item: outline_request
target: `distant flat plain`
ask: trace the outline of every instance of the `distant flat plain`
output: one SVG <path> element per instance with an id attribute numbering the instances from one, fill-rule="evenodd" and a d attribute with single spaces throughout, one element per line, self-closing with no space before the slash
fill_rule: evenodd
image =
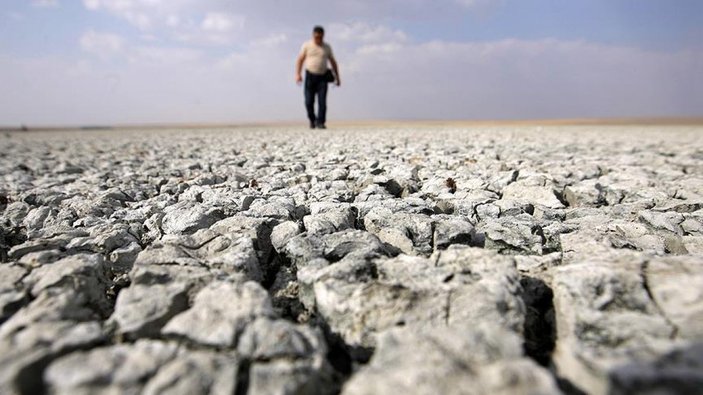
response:
<path id="1" fill-rule="evenodd" d="M 504 120 L 409 120 L 405 119 L 393 120 L 346 120 L 330 121 L 328 125 L 331 129 L 340 128 L 383 128 L 394 127 L 415 128 L 450 127 L 454 128 L 469 127 L 562 126 L 585 126 L 592 125 L 613 126 L 703 126 L 703 117 L 682 117 L 676 118 L 660 117 L 640 118 L 580 118 L 546 119 Z M 304 127 L 306 123 L 299 121 L 259 121 L 253 122 L 195 123 L 149 123 L 133 124 L 129 123 L 109 125 L 97 124 L 75 125 L 0 125 L 0 131 L 51 131 L 74 130 L 150 130 L 167 129 L 171 130 L 184 129 L 219 129 L 242 128 L 285 128 Z"/>

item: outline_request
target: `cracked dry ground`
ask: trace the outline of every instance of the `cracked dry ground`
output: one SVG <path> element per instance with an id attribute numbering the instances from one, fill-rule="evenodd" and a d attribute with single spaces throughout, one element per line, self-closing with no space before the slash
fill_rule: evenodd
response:
<path id="1" fill-rule="evenodd" d="M 168 393 L 185 394 L 411 394 L 702 393 L 703 377 L 703 130 L 695 127 L 582 127 L 448 128 L 363 128 L 317 132 L 280 128 L 265 129 L 5 133 L 0 143 L 0 394 Z"/>

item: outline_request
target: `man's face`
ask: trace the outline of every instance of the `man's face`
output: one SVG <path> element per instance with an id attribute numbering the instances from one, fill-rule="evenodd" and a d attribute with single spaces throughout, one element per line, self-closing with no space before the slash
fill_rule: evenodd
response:
<path id="1" fill-rule="evenodd" d="M 322 44 L 324 35 L 323 33 L 314 32 L 313 35 L 313 39 L 315 43 L 319 45 Z"/>

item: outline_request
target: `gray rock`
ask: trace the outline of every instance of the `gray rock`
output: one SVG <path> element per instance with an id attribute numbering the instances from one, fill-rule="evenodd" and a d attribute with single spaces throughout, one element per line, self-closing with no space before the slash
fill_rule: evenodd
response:
<path id="1" fill-rule="evenodd" d="M 486 222 L 490 220 L 494 220 L 500 217 L 501 213 L 501 208 L 494 202 L 482 202 L 477 204 L 470 209 L 473 211 L 471 215 L 474 219 L 478 221 L 482 221 Z"/>
<path id="2" fill-rule="evenodd" d="M 163 265 L 196 266 L 196 267 L 201 265 L 200 260 L 191 256 L 186 249 L 176 244 L 161 243 L 160 242 L 152 244 L 144 250 L 139 252 L 134 262 L 134 266 Z"/>
<path id="3" fill-rule="evenodd" d="M 552 208 L 563 208 L 564 206 L 557 198 L 552 186 L 525 185 L 521 180 L 508 185 L 502 190 L 503 194 L 503 199 L 509 199 L 526 201 L 532 204 L 537 204 Z"/>
<path id="4" fill-rule="evenodd" d="M 412 196 L 400 199 L 384 199 L 372 202 L 356 202 L 351 205 L 358 210 L 358 217 L 363 218 L 373 210 L 382 208 L 387 209 L 394 213 L 417 214 L 429 215 L 435 213 L 434 209 L 435 205 L 422 198 Z"/>
<path id="5" fill-rule="evenodd" d="M 15 201 L 7 205 L 3 214 L 3 216 L 9 220 L 10 224 L 14 227 L 20 226 L 30 211 L 31 210 L 31 206 L 24 202 L 19 201 Z"/>
<path id="6" fill-rule="evenodd" d="M 32 252 L 22 255 L 22 257 L 18 259 L 18 263 L 26 267 L 32 268 L 41 266 L 47 263 L 51 263 L 60 259 L 65 255 L 58 249 L 50 249 L 52 250 L 47 250 Z"/>
<path id="7" fill-rule="evenodd" d="M 262 281 L 264 278 L 264 273 L 259 263 L 259 258 L 252 239 L 245 237 L 233 240 L 221 236 L 196 252 L 203 254 L 198 257 L 201 262 L 208 267 L 220 270 L 227 273 L 240 273 L 255 281 Z"/>
<path id="8" fill-rule="evenodd" d="M 71 321 L 89 321 L 103 319 L 105 313 L 96 309 L 95 305 L 86 293 L 64 288 L 51 288 L 44 292 L 41 292 L 38 296 L 16 312 L 5 322 L 0 327 L 0 338 L 7 338 L 29 327 L 33 327 L 42 322 Z"/>
<path id="9" fill-rule="evenodd" d="M 427 255 L 432 252 L 433 228 L 433 222 L 431 218 L 427 216 L 419 214 L 414 214 L 394 213 L 390 210 L 385 208 L 377 208 L 370 211 L 364 218 L 364 223 L 366 230 L 377 236 L 380 240 L 393 246 L 407 254 L 422 254 Z"/>
<path id="10" fill-rule="evenodd" d="M 0 292 L 0 323 L 4 322 L 18 310 L 28 302 L 27 294 L 21 291 L 5 290 L 7 291 Z"/>
<path id="11" fill-rule="evenodd" d="M 256 250 L 252 239 L 246 236 L 239 236 L 235 233 L 232 238 L 220 235 L 210 229 L 204 229 L 196 232 L 192 235 L 178 236 L 169 235 L 164 237 L 161 242 L 155 243 L 139 253 L 135 261 L 135 266 L 154 265 L 202 266 L 225 273 L 242 274 L 256 281 L 261 281 L 264 275 L 259 262 L 259 255 Z"/>
<path id="12" fill-rule="evenodd" d="M 27 302 L 27 297 L 21 284 L 23 278 L 27 275 L 28 271 L 22 267 L 9 264 L 11 265 L 0 265 L 0 324 L 6 320 Z"/>
<path id="13" fill-rule="evenodd" d="M 247 326 L 238 343 L 237 349 L 240 354 L 254 360 L 265 361 L 276 359 L 318 359 L 317 364 L 322 365 L 325 360 L 327 349 L 324 339 L 318 331 L 306 326 L 295 325 L 288 321 L 279 319 L 275 320 L 268 317 L 260 317 Z"/>
<path id="14" fill-rule="evenodd" d="M 396 326 L 424 328 L 487 320 L 503 326 L 518 333 L 522 331 L 524 306 L 518 296 L 521 290 L 514 261 L 485 250 L 466 248 L 452 248 L 438 253 L 431 259 L 403 256 L 388 260 L 379 260 L 371 265 L 362 261 L 347 260 L 328 266 L 309 266 L 298 272 L 301 285 L 301 297 L 304 303 L 312 304 L 334 332 L 338 333 L 349 345 L 360 347 L 373 347 L 376 334 Z M 306 289 L 312 289 L 313 297 L 306 296 Z"/>
<path id="15" fill-rule="evenodd" d="M 672 199 L 671 201 L 658 205 L 652 209 L 655 211 L 660 211 L 665 212 L 669 211 L 681 213 L 693 213 L 699 210 L 703 209 L 703 200 L 699 199 L 696 199 L 688 201 L 684 200 L 684 201 Z"/>
<path id="16" fill-rule="evenodd" d="M 90 252 L 108 254 L 115 250 L 129 245 L 138 241 L 136 237 L 130 233 L 129 228 L 125 226 L 117 226 L 107 231 L 80 238 L 74 238 L 67 244 L 65 248 L 70 253 Z"/>
<path id="17" fill-rule="evenodd" d="M 72 164 L 68 162 L 62 162 L 55 170 L 56 173 L 63 174 L 79 174 L 84 172 L 84 169 L 83 169 L 79 166 Z"/>
<path id="18" fill-rule="evenodd" d="M 389 255 L 389 251 L 377 237 L 367 232 L 355 230 L 348 230 L 327 235 L 317 236 L 309 236 L 304 233 L 289 240 L 283 250 L 283 254 L 295 264 L 299 268 L 304 266 L 315 259 L 320 258 L 334 262 L 339 261 L 348 256 L 351 256 L 363 259 Z"/>
<path id="19" fill-rule="evenodd" d="M 273 312 L 270 299 L 266 291 L 259 285 L 253 282 L 235 283 L 216 281 L 203 288 L 196 296 L 192 307 L 171 319 L 162 330 L 163 335 L 183 337 L 204 345 L 220 347 L 234 347 L 241 332 L 248 323 L 261 316 L 271 316 Z"/>
<path id="20" fill-rule="evenodd" d="M 254 361 L 249 374 L 249 392 L 256 394 L 278 393 L 283 394 L 317 394 L 336 393 L 336 388 L 332 376 L 332 370 L 327 361 L 327 349 L 322 333 L 307 326 L 296 325 L 284 320 L 273 320 L 269 318 L 259 318 L 248 326 L 242 335 L 237 348 L 240 354 L 246 356 Z"/>
<path id="21" fill-rule="evenodd" d="M 700 342 L 671 350 L 666 354 L 651 361 L 639 361 L 614 368 L 612 387 L 613 393 L 664 394 L 666 393 L 681 394 L 698 393 L 703 384 L 703 349 Z"/>
<path id="22" fill-rule="evenodd" d="M 390 193 L 384 186 L 376 184 L 372 184 L 367 186 L 358 192 L 353 202 L 372 202 L 385 201 L 393 198 L 397 196 Z M 402 189 L 397 188 L 395 193 L 402 193 Z"/>
<path id="23" fill-rule="evenodd" d="M 684 246 L 690 254 L 701 255 L 703 254 L 703 236 L 684 236 L 683 239 Z"/>
<path id="24" fill-rule="evenodd" d="M 699 236 L 703 235 L 703 216 L 699 215 L 685 215 L 685 220 L 680 224 L 684 234 L 691 235 L 697 235 Z"/>
<path id="25" fill-rule="evenodd" d="M 433 249 L 445 249 L 453 244 L 463 244 L 470 245 L 474 241 L 475 235 L 475 229 L 472 223 L 466 219 L 447 216 L 436 216 L 432 218 L 435 222 L 433 240 Z"/>
<path id="26" fill-rule="evenodd" d="M 219 221 L 213 224 L 209 229 L 214 232 L 223 236 L 234 238 L 245 236 L 263 243 L 269 238 L 273 228 L 277 225 L 277 221 L 269 218 L 253 218 L 240 215 L 236 215 Z M 262 244 L 261 249 L 267 247 Z"/>
<path id="27" fill-rule="evenodd" d="M 304 213 L 295 203 L 294 199 L 287 197 L 275 197 L 275 196 L 268 199 L 259 199 L 252 202 L 245 214 L 249 216 L 258 217 L 265 217 L 272 218 L 284 221 L 300 219 Z"/>
<path id="28" fill-rule="evenodd" d="M 112 263 L 111 267 L 116 271 L 128 271 L 132 268 L 133 264 L 136 259 L 138 255 L 142 250 L 141 246 L 137 242 L 133 242 L 121 248 L 114 249 L 109 255 L 109 259 Z"/>
<path id="29" fill-rule="evenodd" d="M 28 270 L 18 265 L 8 264 L 2 264 L 0 267 L 0 293 L 21 289 L 21 283 L 24 278 L 28 273 Z"/>
<path id="30" fill-rule="evenodd" d="M 317 182 L 313 184 L 308 192 L 308 198 L 315 201 L 328 202 L 350 202 L 354 200 L 355 196 L 354 191 L 347 182 L 339 180 L 327 181 Z M 330 174 L 329 177 L 338 177 L 343 176 L 343 170 L 341 171 L 336 171 L 335 174 Z"/>
<path id="31" fill-rule="evenodd" d="M 423 179 L 421 184 L 420 193 L 425 196 L 435 199 L 450 199 L 456 196 L 458 189 L 460 194 L 464 192 L 463 188 L 467 183 L 462 179 L 456 180 L 457 176 L 452 173 L 443 178 L 435 178 L 441 174 L 431 174 L 427 175 L 428 179 Z M 447 185 L 450 178 L 453 180 L 454 184 L 449 183 L 449 186 Z"/>
<path id="32" fill-rule="evenodd" d="M 567 217 L 566 223 L 574 226 L 576 230 L 563 233 L 558 236 L 563 256 L 564 262 L 566 263 L 594 256 L 608 256 L 613 250 L 612 240 L 608 238 L 610 218 L 604 215 L 588 215 L 592 213 L 586 211 L 584 215 L 573 218 Z"/>
<path id="33" fill-rule="evenodd" d="M 662 315 L 658 307 L 650 298 L 641 273 L 642 263 L 631 257 L 617 261 L 604 263 L 590 262 L 576 263 L 555 269 L 553 283 L 557 330 L 557 341 L 553 359 L 560 375 L 570 380 L 574 385 L 595 394 L 604 394 L 614 390 L 617 379 L 616 372 L 618 367 L 628 363 L 646 361 L 664 354 L 677 345 L 676 329 L 668 319 Z"/>
<path id="34" fill-rule="evenodd" d="M 57 321 L 55 322 L 38 322 L 11 335 L 0 338 L 0 392 L 4 394 L 38 393 L 44 390 L 42 375 L 45 364 L 53 359 L 70 352 L 96 346 L 104 342 L 106 337 L 99 322 L 87 322 Z"/>
<path id="35" fill-rule="evenodd" d="M 369 364 L 365 366 L 345 384 L 342 394 L 347 395 L 408 393 L 421 394 L 560 394 L 550 373 L 522 355 L 522 346 L 520 337 L 502 328 L 484 323 L 465 327 L 450 327 L 419 331 L 415 329 L 399 328 L 385 332 L 380 338 L 378 346 Z"/>
<path id="36" fill-rule="evenodd" d="M 268 289 L 272 299 L 272 303 L 278 316 L 291 317 L 297 322 L 303 323 L 308 322 L 311 313 L 305 309 L 300 299 L 300 286 L 296 277 L 296 268 L 288 265 L 282 265 L 276 274 L 273 283 Z"/>
<path id="37" fill-rule="evenodd" d="M 190 290 L 199 289 L 214 279 L 218 273 L 201 266 L 185 266 L 159 265 L 135 265 L 128 275 L 132 284 L 141 285 L 158 285 L 156 284 L 167 285 L 173 283 L 182 283 L 187 285 Z"/>
<path id="38" fill-rule="evenodd" d="M 420 183 L 419 174 L 420 166 L 409 164 L 407 165 L 399 165 L 395 166 L 390 170 L 389 175 L 390 179 L 384 185 L 389 192 L 395 196 L 407 196 L 419 190 L 419 181 Z"/>
<path id="39" fill-rule="evenodd" d="M 553 253 L 542 255 L 519 255 L 514 257 L 517 267 L 520 273 L 524 273 L 541 278 L 548 275 L 552 269 L 562 264 L 563 253 L 559 252 L 553 252 Z"/>
<path id="40" fill-rule="evenodd" d="M 682 231 L 680 225 L 684 221 L 684 217 L 682 214 L 673 212 L 663 212 L 645 211 L 640 213 L 640 220 L 654 229 L 671 231 L 670 232 L 681 235 Z"/>
<path id="41" fill-rule="evenodd" d="M 356 212 L 350 208 L 340 208 L 335 210 L 329 210 L 323 213 L 305 216 L 303 219 L 304 226 L 308 234 L 313 235 L 329 234 L 349 229 L 354 229 L 356 218 Z"/>
<path id="42" fill-rule="evenodd" d="M 1 359 L 6 362 L 11 355 L 15 357 L 17 353 L 40 349 L 54 355 L 69 351 L 96 345 L 106 340 L 106 334 L 99 321 L 76 322 L 72 321 L 54 321 L 52 322 L 38 322 L 31 326 L 18 331 L 0 340 L 0 346 L 4 351 L 5 357 Z"/>
<path id="43" fill-rule="evenodd" d="M 664 249 L 666 253 L 669 253 L 675 255 L 684 255 L 688 254 L 688 250 L 686 248 L 684 241 L 682 237 L 677 235 L 665 235 L 663 238 Z"/>
<path id="44" fill-rule="evenodd" d="M 21 244 L 12 247 L 8 253 L 8 257 L 12 260 L 17 260 L 30 253 L 50 250 L 61 249 L 67 245 L 69 241 L 62 238 L 53 238 L 51 239 L 39 239 L 29 240 Z"/>
<path id="45" fill-rule="evenodd" d="M 666 248 L 663 237 L 652 233 L 644 224 L 634 222 L 614 221 L 607 225 L 608 233 L 608 239 L 613 248 L 617 248 L 632 249 L 649 252 L 657 254 L 664 254 Z"/>
<path id="46" fill-rule="evenodd" d="M 502 170 L 495 173 L 496 174 L 491 174 L 488 180 L 489 185 L 491 190 L 499 191 L 503 189 L 508 185 L 516 181 L 519 175 L 519 171 L 515 170 Z"/>
<path id="47" fill-rule="evenodd" d="M 142 242 L 147 244 L 159 239 L 163 236 L 164 232 L 162 226 L 164 215 L 163 213 L 153 213 L 144 223 L 145 232 L 142 235 Z"/>
<path id="48" fill-rule="evenodd" d="M 703 269 L 698 258 L 692 257 L 660 257 L 647 262 L 644 272 L 647 289 L 652 299 L 663 315 L 675 328 L 677 338 L 700 342 L 703 338 L 703 289 L 696 285 L 703 283 Z"/>
<path id="49" fill-rule="evenodd" d="M 133 344 L 123 344 L 98 348 L 85 352 L 73 353 L 67 356 L 60 358 L 49 365 L 45 372 L 44 377 L 51 393 L 58 394 L 108 394 L 112 393 L 135 394 L 140 393 L 143 389 L 144 383 L 151 377 L 163 366 L 177 355 L 177 345 L 158 341 L 140 340 Z"/>
<path id="50" fill-rule="evenodd" d="M 278 223 L 276 220 L 268 218 L 253 218 L 236 215 L 217 222 L 211 226 L 210 230 L 220 235 L 233 241 L 244 238 L 250 238 L 258 260 L 258 266 L 264 276 L 274 271 L 277 268 L 272 263 L 273 255 L 275 251 L 271 242 L 273 229 Z"/>
<path id="51" fill-rule="evenodd" d="M 335 387 L 328 380 L 328 374 L 320 372 L 319 366 L 312 365 L 307 361 L 299 361 L 276 360 L 266 363 L 255 363 L 249 370 L 248 394 L 262 395 L 271 394 L 294 395 L 300 394 L 304 395 L 325 394 L 333 394 L 337 392 Z"/>
<path id="52" fill-rule="evenodd" d="M 106 274 L 105 262 L 101 255 L 76 255 L 65 258 L 48 265 L 45 265 L 33 270 L 23 281 L 34 297 L 46 291 L 51 292 L 65 290 L 70 290 L 79 293 L 101 314 L 107 314 L 111 309 L 110 304 L 106 297 L 106 291 L 109 281 Z"/>
<path id="53" fill-rule="evenodd" d="M 285 246 L 290 239 L 296 236 L 301 233 L 300 227 L 296 222 L 292 221 L 286 221 L 274 227 L 270 236 L 272 245 L 274 249 L 278 252 L 282 252 Z"/>
<path id="54" fill-rule="evenodd" d="M 238 358 L 232 355 L 224 355 L 209 351 L 192 351 L 177 356 L 158 369 L 157 373 L 147 382 L 143 389 L 143 394 L 148 395 L 173 394 L 201 394 L 226 395 L 235 393 L 239 381 L 240 383 L 239 371 L 241 364 Z"/>
<path id="55" fill-rule="evenodd" d="M 60 205 L 69 208 L 75 212 L 77 218 L 89 219 L 92 218 L 107 218 L 123 207 L 122 202 L 108 198 L 97 198 L 86 196 L 85 194 L 75 195 L 69 198 L 65 196 L 46 196 L 42 198 L 45 200 L 62 200 Z"/>
<path id="56" fill-rule="evenodd" d="M 499 211 L 498 217 L 517 216 L 524 214 L 534 215 L 540 211 L 552 210 L 551 208 L 544 206 L 538 206 L 535 209 L 535 205 L 525 200 L 515 200 L 503 198 L 492 203 L 494 205 L 498 207 Z"/>
<path id="57" fill-rule="evenodd" d="M 544 231 L 537 221 L 532 217 L 526 214 L 522 214 L 514 217 L 506 217 L 482 224 L 479 224 L 479 231 L 485 235 L 485 247 L 489 249 L 496 250 L 503 253 L 522 254 L 543 254 L 547 241 Z"/>
<path id="58" fill-rule="evenodd" d="M 53 214 L 55 216 L 58 211 L 55 208 L 46 206 L 31 209 L 23 219 L 22 224 L 29 230 L 35 230 L 43 228 L 47 219 Z"/>
<path id="59" fill-rule="evenodd" d="M 187 286 L 182 283 L 169 283 L 163 285 L 159 284 L 147 285 L 136 284 L 122 290 L 119 294 L 116 301 L 115 310 L 110 320 L 116 323 L 120 334 L 130 337 L 144 337 L 157 336 L 162 328 L 172 317 L 188 308 Z"/>
<path id="60" fill-rule="evenodd" d="M 590 179 L 581 181 L 573 185 L 568 186 L 564 188 L 563 193 L 564 198 L 570 207 L 589 206 L 597 207 L 606 204 L 605 195 L 606 190 L 599 184 L 597 179 Z"/>
<path id="61" fill-rule="evenodd" d="M 194 204 L 185 202 L 170 207 L 166 210 L 162 222 L 161 227 L 166 234 L 191 234 L 200 229 L 206 228 L 225 217 L 222 209 L 202 204 Z"/>

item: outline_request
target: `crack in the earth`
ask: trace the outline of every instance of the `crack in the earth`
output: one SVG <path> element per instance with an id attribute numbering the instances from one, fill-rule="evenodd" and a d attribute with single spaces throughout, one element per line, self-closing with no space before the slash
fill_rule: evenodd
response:
<path id="1" fill-rule="evenodd" d="M 671 326 L 672 330 L 669 336 L 670 339 L 674 339 L 678 337 L 679 329 L 677 325 L 670 319 L 666 313 L 659 304 L 653 294 L 650 287 L 648 276 L 649 265 L 649 261 L 645 260 L 640 267 L 640 271 L 639 273 L 642 285 L 648 297 L 655 307 L 659 315 L 663 317 L 667 323 L 667 324 Z"/>

